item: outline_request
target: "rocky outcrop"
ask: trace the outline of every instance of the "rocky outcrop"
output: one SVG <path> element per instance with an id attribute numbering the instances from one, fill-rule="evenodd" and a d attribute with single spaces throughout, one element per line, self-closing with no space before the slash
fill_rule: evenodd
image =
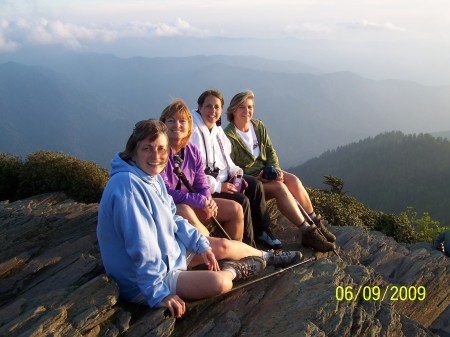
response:
<path id="1" fill-rule="evenodd" d="M 164 309 L 153 309 L 121 302 L 118 298 L 118 288 L 114 281 L 104 274 L 96 240 L 97 203 L 88 205 L 73 202 L 61 194 L 49 194 L 10 203 L 0 203 L 0 336 L 233 336 L 429 336 L 435 335 L 450 336 L 450 260 L 427 244 L 401 244 L 378 232 L 369 232 L 357 227 L 330 227 L 338 238 L 340 259 L 332 254 L 318 256 L 317 260 L 218 297 L 189 304 L 187 314 L 179 320 L 166 316 Z M 300 248 L 307 258 L 312 252 L 295 244 L 297 230 L 280 217 L 274 230 L 288 248 Z"/>

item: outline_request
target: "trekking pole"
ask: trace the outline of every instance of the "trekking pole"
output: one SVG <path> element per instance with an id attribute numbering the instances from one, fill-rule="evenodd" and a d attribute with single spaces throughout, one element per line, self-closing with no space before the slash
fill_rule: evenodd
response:
<path id="1" fill-rule="evenodd" d="M 181 180 L 188 190 L 190 192 L 195 193 L 195 189 L 192 186 L 187 179 L 185 175 L 182 171 L 179 166 L 176 166 L 173 171 L 177 177 Z M 211 216 L 211 219 L 214 224 L 220 229 L 227 239 L 231 240 L 230 236 L 228 234 L 222 226 L 214 216 Z M 180 160 L 182 160 L 179 156 L 174 156 L 174 161 L 178 164 Z M 176 157 L 180 158 L 177 161 Z"/>
<path id="2" fill-rule="evenodd" d="M 296 200 L 297 205 L 304 216 L 308 222 L 308 223 L 313 224 L 314 224 L 314 222 L 306 211 L 299 202 L 300 201 Z M 326 238 L 318 226 L 317 229 L 317 230 L 320 235 L 326 240 Z M 342 260 L 342 259 L 335 249 L 333 249 L 334 254 Z"/>
<path id="3" fill-rule="evenodd" d="M 283 273 L 288 270 L 292 269 L 305 264 L 312 261 L 316 260 L 316 257 L 310 257 L 310 258 L 300 261 L 290 266 L 280 269 L 268 274 L 250 281 L 239 285 L 231 289 L 227 293 L 208 298 L 203 299 L 190 302 L 186 303 L 186 308 L 193 308 L 201 304 L 212 301 L 216 299 L 216 300 L 233 292 L 237 290 L 242 289 L 246 287 L 267 279 L 272 277 Z M 169 317 L 169 312 L 167 308 L 164 315 Z"/>

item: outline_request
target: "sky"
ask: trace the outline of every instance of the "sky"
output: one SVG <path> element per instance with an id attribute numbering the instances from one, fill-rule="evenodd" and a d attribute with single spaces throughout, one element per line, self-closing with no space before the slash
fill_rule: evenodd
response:
<path id="1" fill-rule="evenodd" d="M 0 53 L 12 53 L 28 47 L 41 46 L 55 46 L 78 51 L 101 52 L 113 53 L 121 57 L 144 56 L 183 56 L 203 54 L 255 55 L 267 58 L 297 60 L 326 72 L 350 70 L 373 79 L 396 78 L 415 81 L 428 85 L 450 85 L 450 0 L 342 0 L 338 1 L 324 0 L 216 0 L 128 0 L 124 1 L 110 0 L 0 0 Z"/>

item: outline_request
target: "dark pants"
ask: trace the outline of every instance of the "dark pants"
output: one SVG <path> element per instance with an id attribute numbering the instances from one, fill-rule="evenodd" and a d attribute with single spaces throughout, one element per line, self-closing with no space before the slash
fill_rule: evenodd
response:
<path id="1" fill-rule="evenodd" d="M 253 246 L 254 246 L 254 234 L 257 237 L 270 226 L 270 217 L 268 212 L 264 194 L 263 185 L 259 180 L 252 176 L 244 175 L 244 179 L 249 184 L 244 193 L 238 193 L 231 194 L 227 193 L 215 193 L 211 195 L 215 198 L 221 198 L 235 201 L 242 205 L 244 216 L 244 242 Z"/>

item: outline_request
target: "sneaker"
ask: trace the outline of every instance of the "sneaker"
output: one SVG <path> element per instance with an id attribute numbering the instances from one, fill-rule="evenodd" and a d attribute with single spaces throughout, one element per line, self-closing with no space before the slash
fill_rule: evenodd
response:
<path id="1" fill-rule="evenodd" d="M 317 227 L 309 226 L 303 231 L 302 232 L 302 244 L 303 244 L 316 250 L 316 251 L 323 252 L 334 251 L 335 247 L 334 243 L 329 242 L 317 231 Z"/>
<path id="2" fill-rule="evenodd" d="M 295 263 L 301 260 L 302 259 L 302 255 L 300 251 L 283 251 L 279 250 L 275 251 L 271 250 L 267 253 L 271 254 L 267 260 L 267 265 L 272 265 L 276 267 L 285 267 Z"/>
<path id="3" fill-rule="evenodd" d="M 267 228 L 266 230 L 262 232 L 262 233 L 258 238 L 264 245 L 272 249 L 280 249 L 282 246 L 281 241 L 276 238 L 270 230 L 270 229 Z"/>
<path id="4" fill-rule="evenodd" d="M 332 243 L 336 241 L 336 236 L 326 228 L 321 217 L 321 215 L 317 215 L 317 216 L 314 220 L 314 222 L 321 232 L 325 237 L 327 241 Z"/>
<path id="5" fill-rule="evenodd" d="M 256 274 L 265 269 L 266 265 L 266 261 L 262 257 L 254 256 L 250 256 L 241 259 L 240 261 L 226 260 L 219 261 L 219 266 L 221 270 L 231 269 L 230 268 L 235 270 L 237 275 L 234 281 L 237 281 L 242 279 L 244 280 L 255 274 Z"/>

